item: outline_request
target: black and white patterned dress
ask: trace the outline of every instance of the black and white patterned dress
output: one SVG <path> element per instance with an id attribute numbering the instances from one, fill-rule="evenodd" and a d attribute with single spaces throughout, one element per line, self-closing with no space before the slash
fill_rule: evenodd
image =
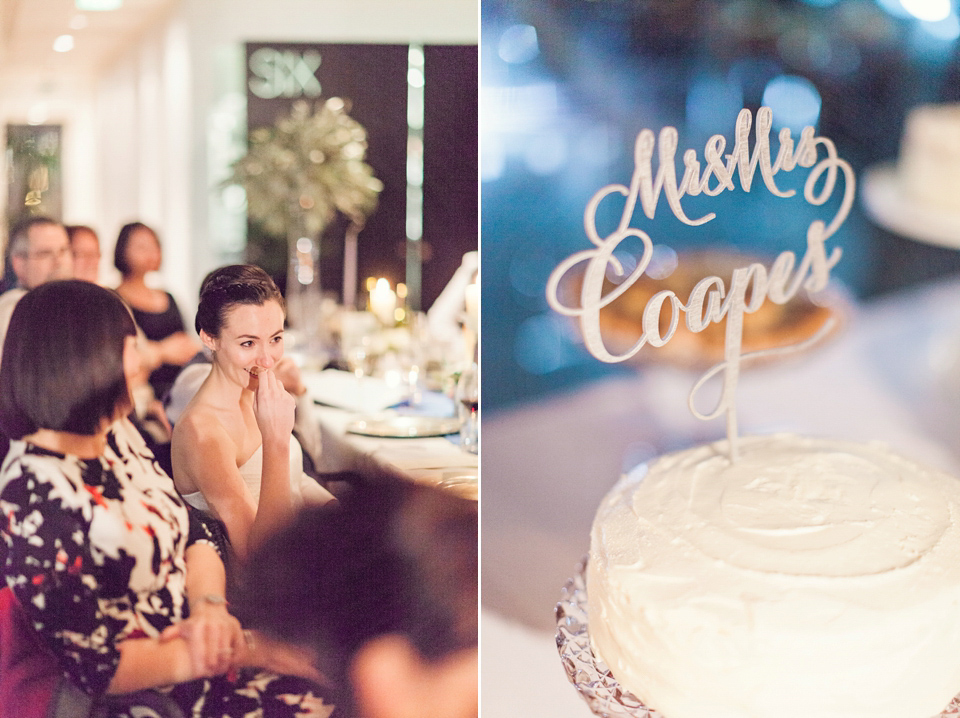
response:
<path id="1" fill-rule="evenodd" d="M 194 541 L 213 541 L 201 522 L 194 521 L 166 475 L 132 427 L 118 423 L 108 434 L 106 451 L 101 458 L 87 460 L 55 453 L 23 441 L 14 441 L 0 471 L 0 529 L 6 546 L 5 577 L 43 641 L 51 648 L 67 677 L 84 692 L 95 697 L 103 695 L 114 675 L 120 656 L 118 644 L 125 639 L 158 636 L 165 628 L 187 616 L 185 551 Z M 212 717 L 330 715 L 334 709 L 328 701 L 318 708 L 318 688 L 303 680 L 250 670 L 241 672 L 235 681 L 223 676 L 180 684 L 167 691 L 187 717 Z"/>

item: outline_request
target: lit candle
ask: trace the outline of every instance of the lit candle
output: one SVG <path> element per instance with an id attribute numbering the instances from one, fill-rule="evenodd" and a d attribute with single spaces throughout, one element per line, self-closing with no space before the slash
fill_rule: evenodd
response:
<path id="1" fill-rule="evenodd" d="M 373 314 L 383 323 L 389 325 L 393 325 L 395 321 L 394 313 L 396 308 L 396 295 L 390 287 L 388 280 L 385 278 L 379 278 L 370 293 L 370 308 Z"/>
<path id="2" fill-rule="evenodd" d="M 478 284 L 475 282 L 466 286 L 465 291 L 465 305 L 467 324 L 473 331 L 478 331 Z"/>

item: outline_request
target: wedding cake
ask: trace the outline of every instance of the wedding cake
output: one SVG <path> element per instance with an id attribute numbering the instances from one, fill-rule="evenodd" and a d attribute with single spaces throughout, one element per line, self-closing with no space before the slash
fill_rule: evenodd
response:
<path id="1" fill-rule="evenodd" d="M 941 713 L 960 688 L 960 482 L 942 472 L 913 463 L 880 445 L 782 435 L 740 438 L 737 462 L 731 463 L 725 441 L 668 455 L 621 479 L 601 503 L 594 520 L 587 570 L 590 639 L 595 655 L 607 664 L 617 681 L 666 718 L 926 718 Z"/>
<path id="2" fill-rule="evenodd" d="M 902 137 L 898 163 L 898 172 L 903 193 L 919 204 L 960 215 L 960 104 L 944 104 L 940 105 L 923 105 L 916 107 L 909 112 Z"/>

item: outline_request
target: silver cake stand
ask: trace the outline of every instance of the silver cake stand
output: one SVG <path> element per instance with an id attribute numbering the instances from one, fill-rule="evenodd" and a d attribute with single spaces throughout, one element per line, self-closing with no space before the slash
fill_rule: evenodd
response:
<path id="1" fill-rule="evenodd" d="M 619 685 L 604 662 L 593 654 L 590 643 L 588 628 L 588 607 L 585 577 L 586 557 L 578 566 L 573 577 L 566 582 L 555 611 L 557 627 L 556 640 L 562 663 L 569 679 L 594 714 L 603 718 L 665 718 L 662 714 L 646 706 L 632 693 Z M 960 694 L 951 701 L 943 712 L 932 718 L 948 718 L 960 716 Z"/>

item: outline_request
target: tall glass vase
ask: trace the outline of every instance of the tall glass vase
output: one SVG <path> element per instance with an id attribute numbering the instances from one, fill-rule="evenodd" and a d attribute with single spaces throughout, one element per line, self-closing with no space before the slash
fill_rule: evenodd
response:
<path id="1" fill-rule="evenodd" d="M 320 357 L 324 352 L 321 327 L 321 305 L 322 295 L 320 281 L 320 235 L 310 236 L 298 215 L 293 216 L 288 232 L 288 260 L 286 290 L 287 320 L 295 339 L 294 345 L 307 359 Z"/>

